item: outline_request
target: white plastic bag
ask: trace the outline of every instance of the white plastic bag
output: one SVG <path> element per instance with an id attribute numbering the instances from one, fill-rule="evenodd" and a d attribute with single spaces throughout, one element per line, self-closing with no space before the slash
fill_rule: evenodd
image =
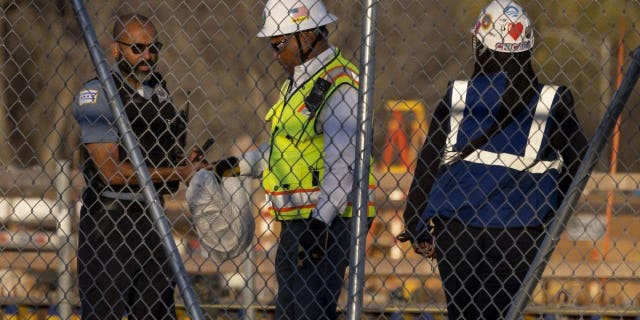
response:
<path id="1" fill-rule="evenodd" d="M 250 206 L 239 204 L 239 200 L 245 198 L 248 202 L 248 196 L 242 186 L 230 179 L 221 185 L 216 178 L 213 172 L 206 170 L 200 170 L 193 177 L 186 191 L 186 197 L 189 208 L 192 214 L 194 226 L 201 244 L 203 254 L 217 262 L 221 262 L 225 260 L 234 258 L 245 251 L 252 241 L 254 233 L 255 223 Z"/>

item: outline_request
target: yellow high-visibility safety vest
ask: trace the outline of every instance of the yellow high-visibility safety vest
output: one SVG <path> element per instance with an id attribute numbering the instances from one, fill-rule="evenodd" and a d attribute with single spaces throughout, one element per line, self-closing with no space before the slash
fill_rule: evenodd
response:
<path id="1" fill-rule="evenodd" d="M 316 117 L 320 113 L 326 99 L 341 85 L 349 85 L 357 89 L 358 85 L 357 77 L 358 71 L 356 67 L 347 60 L 338 52 L 335 57 L 301 86 L 285 101 L 285 97 L 290 86 L 290 80 L 286 81 L 282 87 L 280 98 L 266 115 L 266 120 L 271 122 L 269 165 L 263 172 L 262 184 L 269 197 L 270 203 L 269 212 L 279 220 L 306 219 L 315 207 L 320 194 L 320 188 L 324 171 L 323 154 L 323 135 L 315 131 Z M 324 97 L 324 100 L 315 112 L 308 110 L 304 100 L 311 91 L 313 85 L 319 77 L 327 80 L 332 84 Z M 375 216 L 374 198 L 375 180 L 371 173 L 369 179 L 369 193 L 368 216 Z M 341 216 L 346 217 L 352 217 L 352 206 L 350 202 Z"/>

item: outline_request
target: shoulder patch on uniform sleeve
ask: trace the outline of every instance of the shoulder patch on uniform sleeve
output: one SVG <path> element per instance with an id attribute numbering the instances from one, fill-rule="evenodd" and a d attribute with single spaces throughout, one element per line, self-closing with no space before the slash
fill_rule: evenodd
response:
<path id="1" fill-rule="evenodd" d="M 88 90 L 83 90 L 79 92 L 78 97 L 78 105 L 81 106 L 89 104 L 96 104 L 98 99 L 98 90 L 90 89 Z"/>

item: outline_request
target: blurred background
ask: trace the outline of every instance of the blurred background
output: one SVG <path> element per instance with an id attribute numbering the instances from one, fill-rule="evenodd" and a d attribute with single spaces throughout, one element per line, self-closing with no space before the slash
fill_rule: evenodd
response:
<path id="1" fill-rule="evenodd" d="M 0 142 L 3 147 L 0 153 L 0 280 L 0 303 L 5 314 L 40 319 L 56 312 L 51 307 L 63 300 L 77 308 L 74 258 L 79 195 L 84 185 L 78 166 L 79 132 L 69 107 L 82 84 L 96 76 L 70 2 L 59 0 L 1 0 L 0 5 Z M 444 298 L 434 262 L 420 259 L 408 247 L 393 240 L 403 230 L 401 216 L 417 152 L 424 141 L 429 119 L 450 80 L 469 78 L 473 66 L 470 30 L 487 1 L 391 0 L 379 2 L 376 28 L 373 149 L 379 213 L 367 241 L 365 312 L 370 318 L 417 317 L 425 312 L 442 318 Z M 203 143 L 210 136 L 217 140 L 206 156 L 210 160 L 243 153 L 268 139 L 264 116 L 276 98 L 285 74 L 274 58 L 266 40 L 255 37 L 261 24 L 264 1 L 212 1 L 168 0 L 160 1 L 90 1 L 86 4 L 103 49 L 111 43 L 111 31 L 117 14 L 136 12 L 152 17 L 164 45 L 158 68 L 164 75 L 174 103 L 180 108 L 190 108 L 188 145 Z M 640 220 L 640 90 L 635 89 L 620 119 L 619 130 L 606 146 L 581 199 L 577 211 L 552 258 L 528 310 L 531 317 L 640 317 L 640 229 L 634 227 Z M 572 90 L 578 115 L 588 136 L 592 136 L 614 94 L 620 77 L 631 61 L 629 53 L 640 45 L 640 1 L 571 1 L 537 0 L 520 2 L 534 23 L 534 66 L 541 82 L 566 85 Z M 219 264 L 202 258 L 182 192 L 167 199 L 167 212 L 183 257 L 203 305 L 213 318 L 270 318 L 276 286 L 273 265 L 277 225 L 264 213 L 264 196 L 257 181 L 244 181 L 240 192 L 249 192 L 256 221 L 256 243 L 244 258 Z M 363 10 L 361 1 L 324 0 L 329 10 L 340 18 L 338 22 L 329 26 L 330 40 L 357 64 L 360 59 Z"/>

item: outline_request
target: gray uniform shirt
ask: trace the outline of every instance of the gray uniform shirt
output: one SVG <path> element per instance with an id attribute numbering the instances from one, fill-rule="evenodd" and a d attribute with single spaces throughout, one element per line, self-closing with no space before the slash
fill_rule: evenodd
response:
<path id="1" fill-rule="evenodd" d="M 72 112 L 79 125 L 82 143 L 118 143 L 118 133 L 117 129 L 114 125 L 115 121 L 114 117 L 101 84 L 99 80 L 95 79 L 86 83 L 81 89 L 74 100 L 72 108 Z"/>
<path id="2" fill-rule="evenodd" d="M 113 114 L 102 86 L 99 80 L 95 79 L 86 83 L 75 97 L 72 108 L 72 112 L 79 125 L 82 143 L 116 143 L 119 141 L 118 130 L 115 124 L 116 119 Z M 143 87 L 137 92 L 148 100 L 153 93 L 153 89 L 147 85 L 143 85 Z"/>

